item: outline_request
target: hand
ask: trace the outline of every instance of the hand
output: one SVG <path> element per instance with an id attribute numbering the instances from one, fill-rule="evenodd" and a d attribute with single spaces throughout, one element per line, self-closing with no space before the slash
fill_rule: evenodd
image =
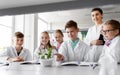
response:
<path id="1" fill-rule="evenodd" d="M 23 61 L 25 60 L 21 57 L 19 56 L 14 58 L 9 58 L 6 60 L 13 62 L 18 62 Z"/>
<path id="2" fill-rule="evenodd" d="M 101 40 L 93 40 L 93 42 L 92 40 L 90 44 L 93 45 L 99 45 L 103 44 L 103 41 Z"/>
<path id="3" fill-rule="evenodd" d="M 60 61 L 64 60 L 64 56 L 60 54 L 56 53 L 55 56 L 56 54 L 56 61 Z"/>

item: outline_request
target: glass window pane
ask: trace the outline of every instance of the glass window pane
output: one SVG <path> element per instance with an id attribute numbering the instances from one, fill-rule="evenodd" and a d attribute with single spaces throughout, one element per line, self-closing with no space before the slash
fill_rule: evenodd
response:
<path id="1" fill-rule="evenodd" d="M 12 27 L 12 16 L 3 16 L 1 17 L 0 18 L 0 25 L 4 25 L 10 27 Z"/>
<path id="2" fill-rule="evenodd" d="M 15 31 L 19 31 L 23 32 L 24 20 L 24 15 L 18 15 L 16 16 L 15 17 Z"/>
<path id="3" fill-rule="evenodd" d="M 41 32 L 46 31 L 44 30 L 48 30 L 48 25 L 39 19 L 38 20 L 38 42 L 39 44 L 39 40 Z"/>
<path id="4" fill-rule="evenodd" d="M 1 34 L 0 41 L 0 51 L 4 49 L 6 47 L 11 45 L 11 41 L 12 31 L 12 16 L 2 16 L 4 17 L 0 17 L 0 36 Z"/>

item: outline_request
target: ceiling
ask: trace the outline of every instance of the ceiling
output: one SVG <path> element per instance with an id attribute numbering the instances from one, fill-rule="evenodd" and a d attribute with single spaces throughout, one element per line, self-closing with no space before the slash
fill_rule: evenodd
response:
<path id="1" fill-rule="evenodd" d="M 55 3 L 69 1 L 73 1 L 71 0 L 0 0 L 0 9 L 14 8 L 19 7 L 28 6 L 37 5 L 44 4 Z"/>
<path id="2" fill-rule="evenodd" d="M 54 25 L 65 25 L 65 23 L 69 20 L 73 20 L 77 22 L 79 24 L 80 28 L 87 28 L 93 25 L 94 25 L 91 19 L 91 14 L 90 16 L 91 10 L 93 8 L 89 7 L 91 8 L 76 9 L 69 10 L 59 11 L 49 12 L 39 13 L 39 18 L 46 22 L 46 23 Z M 103 20 L 105 21 L 109 19 L 116 19 L 120 21 L 120 4 L 118 5 L 109 5 L 99 6 L 103 11 L 104 12 L 104 16 Z"/>
<path id="3" fill-rule="evenodd" d="M 86 0 L 0 0 L 0 16 L 7 15 L 12 15 L 23 14 L 36 13 L 40 13 L 39 16 L 41 17 L 38 17 L 47 23 L 53 25 L 61 25 L 63 27 L 62 25 L 65 25 L 66 22 L 71 19 L 76 21 L 81 28 L 87 28 L 94 24 L 92 23 L 90 13 L 92 8 L 97 7 L 99 7 L 103 9 L 104 13 L 104 21 L 110 19 L 116 19 L 120 21 L 120 0 L 105 0 L 107 1 L 101 0 L 96 0 L 92 1 Z"/>

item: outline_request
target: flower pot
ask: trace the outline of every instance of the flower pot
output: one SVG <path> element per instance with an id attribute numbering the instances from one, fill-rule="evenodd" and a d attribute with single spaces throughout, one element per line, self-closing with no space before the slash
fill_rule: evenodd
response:
<path id="1" fill-rule="evenodd" d="M 52 66 L 53 60 L 54 59 L 40 59 L 41 66 L 49 67 Z"/>

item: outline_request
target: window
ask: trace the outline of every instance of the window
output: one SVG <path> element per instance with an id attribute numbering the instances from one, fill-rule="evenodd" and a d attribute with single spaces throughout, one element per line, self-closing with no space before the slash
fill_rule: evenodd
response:
<path id="1" fill-rule="evenodd" d="M 42 20 L 40 19 L 42 18 L 38 18 L 38 46 L 39 44 L 40 38 L 39 40 L 41 32 L 46 31 L 47 31 L 49 27 L 47 23 L 46 23 Z M 39 17 L 39 16 L 38 15 L 38 17 Z"/>
<path id="2" fill-rule="evenodd" d="M 1 34 L 0 41 L 0 50 L 2 50 L 6 47 L 10 45 L 11 45 L 11 41 L 12 31 L 12 16 L 2 16 L 4 17 L 0 17 L 0 36 Z"/>
<path id="3" fill-rule="evenodd" d="M 18 31 L 23 32 L 24 28 L 23 29 L 24 23 L 24 15 L 16 15 L 15 18 L 15 32 Z"/>

